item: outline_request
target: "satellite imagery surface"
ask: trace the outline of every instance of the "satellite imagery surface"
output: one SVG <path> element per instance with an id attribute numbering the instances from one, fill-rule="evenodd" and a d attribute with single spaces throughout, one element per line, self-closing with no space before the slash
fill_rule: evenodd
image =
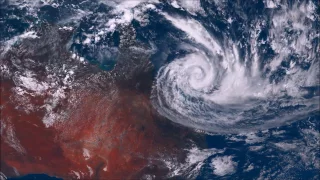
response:
<path id="1" fill-rule="evenodd" d="M 320 174 L 320 4 L 319 0 L 0 0 L 0 75 L 1 79 L 0 128 L 1 139 L 0 180 L 157 180 L 226 180 L 320 180 Z"/>

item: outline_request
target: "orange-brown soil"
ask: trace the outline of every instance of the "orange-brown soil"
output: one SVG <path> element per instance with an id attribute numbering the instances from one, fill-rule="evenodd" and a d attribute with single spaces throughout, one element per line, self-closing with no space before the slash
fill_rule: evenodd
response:
<path id="1" fill-rule="evenodd" d="M 40 108 L 28 112 L 18 108 L 12 89 L 15 85 L 9 81 L 1 81 L 1 171 L 9 177 L 14 176 L 19 176 L 32 173 L 42 173 L 67 179 L 135 179 L 140 178 L 147 174 L 153 175 L 158 179 L 163 179 L 168 171 L 161 159 L 165 157 L 174 157 L 183 161 L 185 155 L 182 150 L 185 146 L 185 138 L 191 134 L 188 130 L 173 126 L 157 116 L 152 107 L 148 96 L 139 92 L 122 89 L 114 91 L 108 90 L 87 89 L 83 88 L 69 91 L 68 98 L 64 103 L 59 106 L 61 116 L 57 117 L 56 122 L 52 127 L 46 127 L 42 121 L 44 114 L 44 108 Z M 45 96 L 29 96 L 30 103 L 37 107 L 41 107 L 45 102 Z"/>

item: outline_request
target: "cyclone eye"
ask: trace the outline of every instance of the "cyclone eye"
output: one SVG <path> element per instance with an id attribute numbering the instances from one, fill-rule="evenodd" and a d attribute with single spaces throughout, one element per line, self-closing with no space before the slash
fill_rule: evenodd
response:
<path id="1" fill-rule="evenodd" d="M 192 74 L 191 78 L 196 78 L 194 79 L 199 80 L 203 79 L 204 75 L 205 77 L 205 72 L 200 67 L 199 67 L 192 68 Z"/>

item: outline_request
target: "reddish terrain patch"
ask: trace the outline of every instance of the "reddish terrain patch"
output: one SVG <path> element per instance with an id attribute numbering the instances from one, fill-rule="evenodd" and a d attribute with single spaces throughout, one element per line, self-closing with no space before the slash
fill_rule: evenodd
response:
<path id="1" fill-rule="evenodd" d="M 56 130 L 52 128 L 45 128 L 45 127 L 41 120 L 44 115 L 44 112 L 40 111 L 31 112 L 27 113 L 16 108 L 17 107 L 14 100 L 13 101 L 12 90 L 13 84 L 9 82 L 2 82 L 1 85 L 1 157 L 1 171 L 8 176 L 14 176 L 32 173 L 47 172 L 53 175 L 67 176 L 68 167 L 72 165 L 72 162 L 66 158 L 60 145 L 55 139 L 56 134 Z M 29 97 L 33 104 L 43 104 L 44 99 L 37 97 Z M 18 151 L 12 146 L 20 146 L 23 151 Z"/>
<path id="2" fill-rule="evenodd" d="M 172 130 L 171 126 L 167 125 L 154 114 L 148 96 L 135 92 L 126 90 L 116 91 L 112 94 L 102 90 L 87 90 L 81 89 L 71 91 L 65 104 L 59 108 L 66 110 L 63 115 L 53 127 L 46 128 L 43 124 L 42 119 L 44 115 L 43 109 L 39 108 L 38 110 L 27 113 L 23 110 L 17 109 L 17 105 L 13 99 L 12 82 L 1 82 L 1 89 L 1 171 L 8 176 L 18 176 L 33 173 L 43 173 L 67 179 L 116 179 L 133 179 L 140 178 L 145 174 L 152 174 L 159 178 L 164 177 L 167 171 L 161 160 L 161 156 L 180 156 L 183 160 L 184 154 L 180 152 L 184 146 L 183 139 L 190 133 L 179 128 Z M 29 96 L 30 101 L 38 107 L 44 103 L 44 97 L 35 97 Z M 15 138 L 10 133 L 10 127 L 13 131 Z M 11 145 L 14 141 L 15 146 Z"/>

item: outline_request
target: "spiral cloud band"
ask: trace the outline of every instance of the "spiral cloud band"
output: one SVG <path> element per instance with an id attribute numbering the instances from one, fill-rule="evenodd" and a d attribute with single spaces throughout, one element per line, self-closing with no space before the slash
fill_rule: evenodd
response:
<path id="1" fill-rule="evenodd" d="M 151 99 L 158 112 L 174 122 L 193 128 L 207 132 L 220 133 L 237 133 L 274 127 L 296 120 L 304 118 L 309 114 L 317 111 L 319 107 L 319 96 L 313 92 L 311 96 L 307 98 L 309 92 L 307 87 L 319 87 L 319 82 L 315 81 L 319 76 L 319 63 L 310 49 L 306 48 L 308 42 L 301 44 L 297 41 L 294 48 L 289 51 L 285 48 L 279 49 L 283 45 L 289 46 L 292 44 L 285 44 L 277 38 L 269 40 L 277 55 L 269 62 L 262 66 L 259 58 L 257 37 L 252 31 L 252 37 L 248 37 L 252 47 L 245 57 L 239 55 L 239 45 L 224 35 L 224 41 L 217 41 L 198 21 L 188 18 L 175 17 L 162 12 L 164 17 L 177 28 L 184 32 L 192 43 L 181 45 L 189 54 L 177 59 L 162 67 L 159 71 L 154 85 Z M 281 63 L 291 53 L 295 53 L 300 55 L 312 65 L 306 70 L 302 69 L 296 65 L 297 62 L 291 61 L 282 80 L 275 83 L 269 79 L 279 67 Z M 287 25 L 284 18 L 288 18 L 286 13 L 273 18 L 273 27 L 269 32 L 269 37 L 280 36 Z M 295 16 L 289 16 L 289 20 L 299 24 L 302 32 L 293 38 L 307 41 L 307 36 L 311 35 L 318 36 L 313 32 L 309 32 L 307 25 Z M 303 12 L 297 15 L 304 16 Z"/>

